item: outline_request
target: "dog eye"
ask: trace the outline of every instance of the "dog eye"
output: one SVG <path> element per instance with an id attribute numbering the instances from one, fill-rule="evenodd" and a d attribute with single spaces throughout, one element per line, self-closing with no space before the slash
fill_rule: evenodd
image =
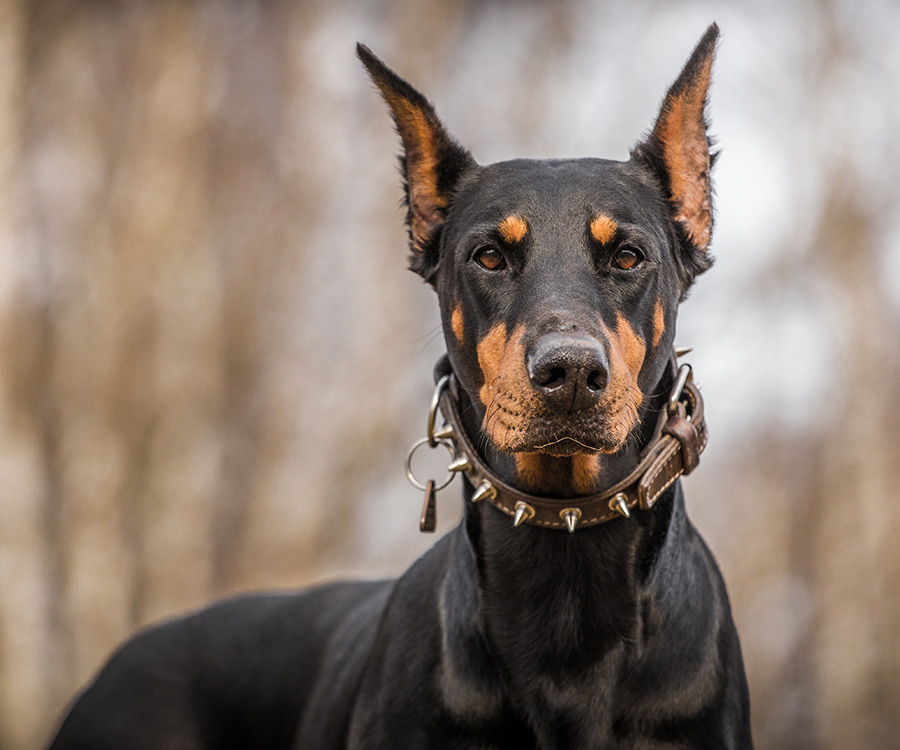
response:
<path id="1" fill-rule="evenodd" d="M 488 246 L 477 249 L 473 256 L 474 260 L 485 269 L 493 271 L 505 269 L 506 263 L 504 256 L 497 248 Z"/>
<path id="2" fill-rule="evenodd" d="M 625 246 L 618 249 L 612 259 L 612 261 L 617 268 L 624 270 L 631 270 L 641 263 L 643 257 L 637 249 L 629 246 Z"/>

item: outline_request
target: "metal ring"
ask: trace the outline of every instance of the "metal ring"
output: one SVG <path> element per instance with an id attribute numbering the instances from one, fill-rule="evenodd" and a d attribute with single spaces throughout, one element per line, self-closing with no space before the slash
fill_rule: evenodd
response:
<path id="1" fill-rule="evenodd" d="M 442 377 L 437 383 L 433 392 L 430 405 L 426 432 L 428 445 L 432 448 L 436 447 L 438 441 L 435 437 L 434 431 L 437 412 L 439 408 L 440 400 L 443 392 L 449 385 L 451 376 L 449 374 Z"/>
<path id="2" fill-rule="evenodd" d="M 416 478 L 412 469 L 412 459 L 415 452 L 424 445 L 428 445 L 435 448 L 437 444 L 443 445 L 448 451 L 451 457 L 451 462 L 457 458 L 457 454 L 454 446 L 451 442 L 444 440 L 438 440 L 433 447 L 431 444 L 429 438 L 422 438 L 415 443 L 410 449 L 406 461 L 406 475 L 411 484 L 418 489 L 422 491 L 426 491 L 427 487 Z M 445 488 L 452 482 L 455 476 L 455 472 L 450 471 L 443 483 L 434 487 L 434 491 L 436 492 Z"/>

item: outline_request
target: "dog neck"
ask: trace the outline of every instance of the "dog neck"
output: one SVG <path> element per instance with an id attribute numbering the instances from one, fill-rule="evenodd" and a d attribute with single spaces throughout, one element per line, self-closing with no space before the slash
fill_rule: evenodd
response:
<path id="1" fill-rule="evenodd" d="M 706 441 L 702 402 L 685 365 L 661 374 L 630 442 L 607 460 L 599 494 L 582 498 L 565 478 L 573 475 L 574 457 L 548 457 L 547 462 L 558 474 L 557 497 L 524 495 L 517 485 L 518 467 L 514 457 L 488 449 L 481 432 L 482 416 L 474 399 L 455 384 L 448 359 L 439 363 L 428 436 L 454 444 L 465 480 L 464 520 L 449 536 L 453 563 L 442 583 L 442 600 L 452 590 L 454 606 L 443 609 L 445 640 L 445 698 L 451 702 L 461 695 L 480 694 L 479 705 L 507 705 L 514 714 L 523 711 L 535 733 L 550 747 L 556 713 L 564 709 L 580 727 L 594 726 L 598 716 L 611 710 L 607 697 L 614 684 L 626 678 L 641 653 L 659 653 L 656 645 L 669 636 L 661 626 L 677 601 L 660 595 L 686 573 L 677 563 L 679 550 L 689 546 L 690 530 L 677 477 L 693 468 Z M 632 499 L 628 519 L 612 511 L 599 523 L 589 512 L 620 492 Z M 513 522 L 508 496 L 541 505 L 527 524 Z M 577 524 L 558 523 L 567 505 L 585 510 Z M 436 431 L 433 423 L 438 404 L 448 423 Z M 498 494 L 475 497 L 486 484 Z M 602 744 L 599 735 L 585 745 Z M 547 704 L 548 694 L 559 704 Z"/>
<path id="2" fill-rule="evenodd" d="M 612 681 L 627 668 L 630 650 L 652 638 L 659 609 L 653 583 L 656 572 L 663 567 L 687 526 L 679 483 L 672 486 L 651 509 L 572 533 L 527 525 L 513 528 L 509 518 L 485 502 L 471 503 L 472 486 L 467 483 L 464 521 L 459 541 L 474 550 L 467 575 L 476 580 L 478 595 L 473 615 L 505 680 L 507 693 L 534 714 L 542 709 L 541 690 L 555 684 L 578 685 L 581 678 L 590 682 L 601 674 Z M 633 470 L 644 442 L 650 439 L 661 403 L 647 409 L 635 441 L 606 464 L 610 472 L 605 480 L 614 483 Z M 547 461 L 564 477 L 570 466 L 565 457 Z M 582 703 L 598 711 L 609 710 L 588 697 Z M 598 694 L 594 685 L 584 695 Z M 560 491 L 572 491 L 560 484 Z"/>

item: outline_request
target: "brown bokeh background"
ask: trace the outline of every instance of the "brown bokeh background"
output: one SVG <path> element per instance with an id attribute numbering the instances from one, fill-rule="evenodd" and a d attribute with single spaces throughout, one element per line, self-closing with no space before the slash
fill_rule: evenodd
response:
<path id="1" fill-rule="evenodd" d="M 724 31 L 712 95 L 712 128 L 719 138 L 717 262 L 682 311 L 681 336 L 706 394 L 713 441 L 702 469 L 687 481 L 689 511 L 720 559 L 743 637 L 759 748 L 894 748 L 900 736 L 900 427 L 900 216 L 898 8 L 887 2 L 714 3 L 470 0 L 93 2 L 0 0 L 0 748 L 24 750 L 45 742 L 66 703 L 120 640 L 142 625 L 245 589 L 297 586 L 338 575 L 395 575 L 433 541 L 416 532 L 420 498 L 401 475 L 406 448 L 423 431 L 431 365 L 442 349 L 431 292 L 406 270 L 393 128 L 354 57 L 353 44 L 361 39 L 432 97 L 450 130 L 484 162 L 517 156 L 627 156 L 705 26 L 715 18 Z M 441 497 L 442 530 L 458 515 L 458 487 Z"/>

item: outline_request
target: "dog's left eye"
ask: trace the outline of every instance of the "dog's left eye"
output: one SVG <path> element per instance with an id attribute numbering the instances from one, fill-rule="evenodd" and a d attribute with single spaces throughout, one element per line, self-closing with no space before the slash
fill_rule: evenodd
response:
<path id="1" fill-rule="evenodd" d="M 496 248 L 488 246 L 477 249 L 472 258 L 484 268 L 491 271 L 504 269 L 506 262 L 503 254 Z"/>
<path id="2" fill-rule="evenodd" d="M 625 246 L 618 249 L 612 259 L 613 264 L 618 268 L 624 270 L 631 270 L 640 264 L 643 258 L 639 250 L 629 246 Z"/>

